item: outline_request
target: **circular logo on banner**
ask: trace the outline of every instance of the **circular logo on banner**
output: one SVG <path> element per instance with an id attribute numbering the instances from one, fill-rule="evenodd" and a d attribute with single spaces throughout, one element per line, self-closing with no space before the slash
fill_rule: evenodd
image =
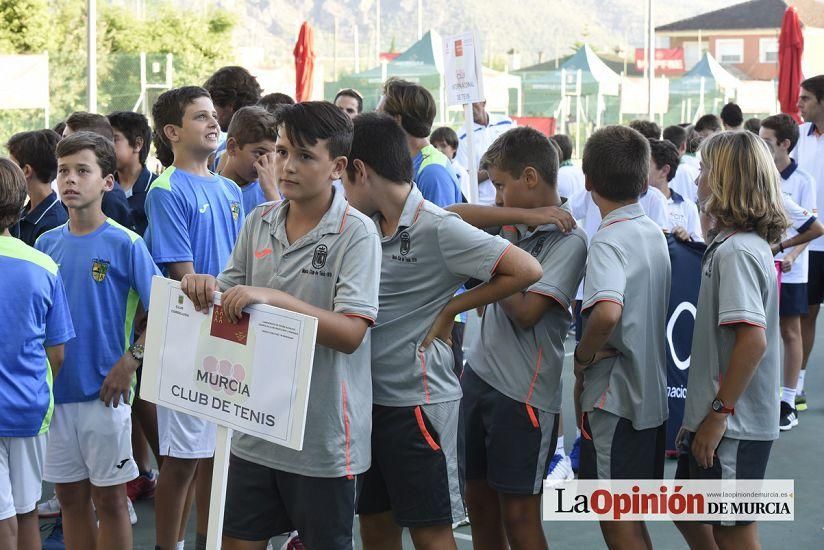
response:
<path id="1" fill-rule="evenodd" d="M 667 339 L 671 356 L 674 364 L 679 370 L 685 370 L 689 368 L 690 364 L 690 356 L 691 350 L 688 350 L 686 358 L 682 360 L 677 353 L 673 341 L 673 336 L 674 328 L 682 313 L 688 312 L 692 315 L 693 323 L 696 315 L 696 307 L 691 303 L 686 301 L 679 304 L 672 313 L 668 321 L 666 329 L 667 331 Z"/>

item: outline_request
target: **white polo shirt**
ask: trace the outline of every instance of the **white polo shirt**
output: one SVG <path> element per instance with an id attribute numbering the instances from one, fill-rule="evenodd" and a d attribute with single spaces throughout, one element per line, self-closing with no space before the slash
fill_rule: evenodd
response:
<path id="1" fill-rule="evenodd" d="M 489 114 L 489 124 L 485 126 L 475 123 L 473 127 L 474 163 L 470 163 L 468 159 L 468 141 L 465 132 L 461 133 L 455 159 L 468 170 L 479 170 L 481 159 L 491 144 L 501 135 L 517 125 L 511 119 L 505 116 Z M 490 179 L 478 182 L 479 198 L 479 203 L 485 205 L 495 205 L 495 190 Z"/>
<path id="2" fill-rule="evenodd" d="M 824 132 L 816 128 L 814 124 L 809 122 L 802 124 L 799 128 L 799 140 L 790 155 L 798 164 L 799 168 L 811 176 L 816 182 L 816 214 L 824 210 Z M 808 250 L 820 252 L 824 251 L 824 238 L 820 237 L 810 243 Z"/>

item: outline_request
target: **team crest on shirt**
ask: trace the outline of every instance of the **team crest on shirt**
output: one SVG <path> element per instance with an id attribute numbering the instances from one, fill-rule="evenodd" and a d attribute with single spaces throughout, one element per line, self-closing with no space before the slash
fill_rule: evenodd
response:
<path id="1" fill-rule="evenodd" d="M 92 268 L 92 277 L 95 281 L 99 283 L 103 282 L 107 274 L 110 265 L 110 261 L 99 259 L 93 259 Z"/>
<path id="2" fill-rule="evenodd" d="M 235 201 L 233 201 L 230 205 L 232 216 L 234 220 L 238 220 L 240 211 L 240 203 Z"/>
<path id="3" fill-rule="evenodd" d="M 320 269 L 324 267 L 328 256 L 328 247 L 323 244 L 319 244 L 315 249 L 312 260 L 312 266 L 316 269 Z"/>
<path id="4" fill-rule="evenodd" d="M 400 248 L 399 253 L 400 251 L 401 256 L 406 256 L 410 252 L 411 248 L 411 238 L 408 232 L 405 231 L 400 234 Z"/>
<path id="5" fill-rule="evenodd" d="M 537 240 L 535 247 L 532 249 L 531 254 L 533 257 L 537 257 L 541 252 L 543 248 L 546 239 L 545 235 Z"/>

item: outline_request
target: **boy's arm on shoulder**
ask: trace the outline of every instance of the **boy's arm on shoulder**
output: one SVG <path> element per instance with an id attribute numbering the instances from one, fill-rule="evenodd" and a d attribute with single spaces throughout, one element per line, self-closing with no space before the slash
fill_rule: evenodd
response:
<path id="1" fill-rule="evenodd" d="M 564 209 L 554 206 L 535 208 L 520 208 L 488 206 L 464 203 L 449 205 L 446 210 L 456 213 L 466 222 L 478 228 L 499 227 L 505 225 L 516 225 L 521 224 L 529 226 L 538 226 L 548 224 L 553 224 L 561 228 L 566 233 L 576 227 L 576 222 L 572 215 Z"/>

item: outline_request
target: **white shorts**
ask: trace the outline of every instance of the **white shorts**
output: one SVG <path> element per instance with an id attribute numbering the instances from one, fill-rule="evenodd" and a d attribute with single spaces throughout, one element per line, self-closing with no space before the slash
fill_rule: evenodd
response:
<path id="1" fill-rule="evenodd" d="M 161 406 L 157 406 L 159 449 L 160 455 L 186 459 L 212 458 L 214 455 L 216 442 L 216 424 L 197 417 Z"/>
<path id="2" fill-rule="evenodd" d="M 10 518 L 18 514 L 25 514 L 33 511 L 41 497 L 41 492 L 43 464 L 46 451 L 47 435 L 43 434 L 38 436 L 28 437 L 0 437 L 0 521 Z"/>
<path id="3" fill-rule="evenodd" d="M 88 479 L 93 486 L 104 487 L 119 485 L 135 479 L 139 474 L 137 466 L 132 456 L 131 437 L 131 406 L 122 403 L 117 407 L 106 407 L 102 401 L 96 399 L 91 401 L 55 405 L 54 413 L 50 428 L 44 472 L 44 480 L 55 483 L 71 483 Z"/>

